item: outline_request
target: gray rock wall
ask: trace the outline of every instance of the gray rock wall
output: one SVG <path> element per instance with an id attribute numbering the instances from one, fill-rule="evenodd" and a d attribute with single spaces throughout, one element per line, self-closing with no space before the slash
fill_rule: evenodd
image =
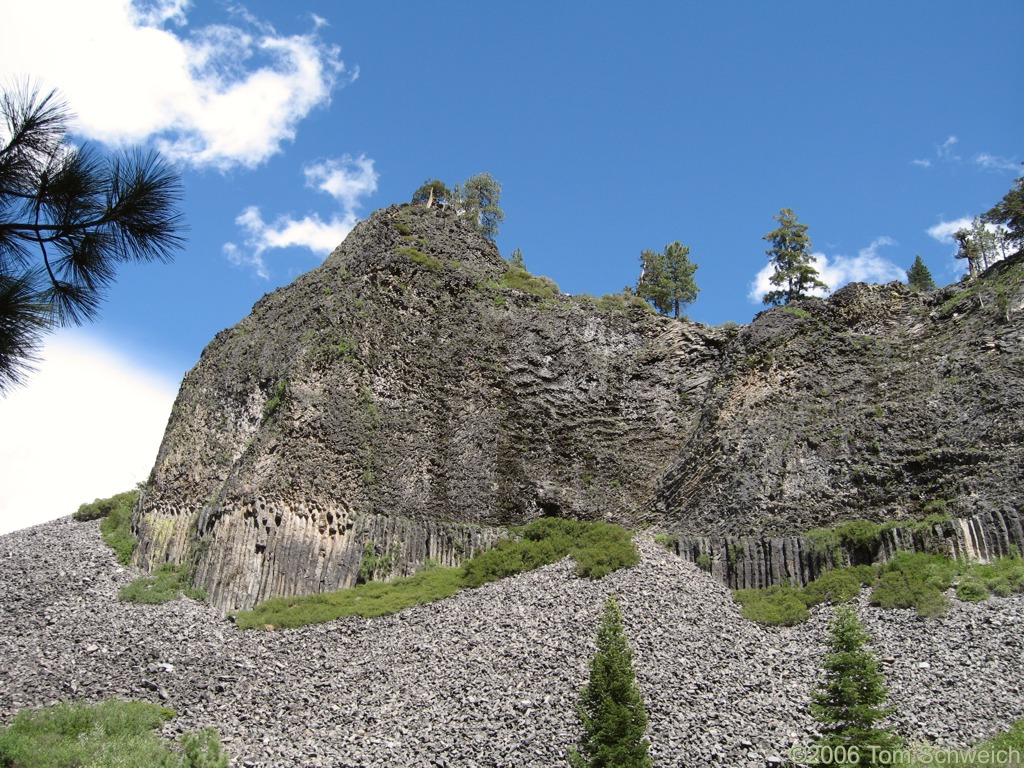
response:
<path id="1" fill-rule="evenodd" d="M 627 305 L 601 308 L 594 300 L 540 295 L 501 284 L 507 265 L 492 244 L 444 212 L 408 207 L 379 211 L 360 225 L 322 267 L 258 302 L 251 316 L 216 337 L 182 385 L 153 473 L 136 509 L 137 564 L 149 568 L 164 562 L 195 561 L 197 582 L 221 609 L 247 607 L 268 596 L 316 592 L 350 586 L 365 559 L 388 557 L 402 566 L 380 578 L 411 571 L 427 557 L 453 563 L 495 538 L 497 528 L 551 515 L 632 523 L 641 516 L 640 501 L 654 493 L 662 469 L 677 452 L 712 372 L 725 333 L 673 321 Z"/>
<path id="2" fill-rule="evenodd" d="M 729 582 L 746 585 L 812 577 L 823 564 L 796 538 L 800 532 L 853 519 L 914 521 L 938 503 L 958 518 L 982 520 L 988 509 L 1024 508 L 1019 469 L 1024 465 L 1024 257 L 1006 260 L 975 282 L 919 294 L 900 284 L 846 286 L 829 298 L 763 311 L 749 326 L 714 328 L 657 316 L 628 302 L 561 295 L 540 281 L 510 274 L 496 247 L 449 213 L 416 205 L 376 211 L 321 266 L 262 299 L 241 323 L 218 334 L 181 386 L 153 471 L 136 507 L 137 563 L 149 569 L 165 561 L 195 563 L 198 585 L 223 609 L 250 606 L 256 599 L 347 587 L 363 565 L 398 549 L 402 573 L 431 556 L 454 562 L 453 552 L 492 540 L 498 528 L 548 515 L 658 526 L 703 544 Z M 989 548 L 1013 537 L 993 519 L 963 546 Z"/>

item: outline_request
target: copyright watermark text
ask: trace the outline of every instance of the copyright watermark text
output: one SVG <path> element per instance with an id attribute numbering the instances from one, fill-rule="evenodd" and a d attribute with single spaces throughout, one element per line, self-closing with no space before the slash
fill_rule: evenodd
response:
<path id="1" fill-rule="evenodd" d="M 1023 764 L 1021 752 L 1016 749 L 983 749 L 965 751 L 939 748 L 899 749 L 882 748 L 870 745 L 864 746 L 831 746 L 795 744 L 788 749 L 788 757 L 792 762 L 804 765 L 848 765 L 861 763 L 862 757 L 865 764 L 958 766 L 963 765 L 1017 766 Z"/>

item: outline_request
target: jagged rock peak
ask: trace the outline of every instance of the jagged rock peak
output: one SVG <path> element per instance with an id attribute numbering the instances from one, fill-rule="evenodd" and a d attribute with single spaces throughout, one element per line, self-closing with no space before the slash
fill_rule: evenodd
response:
<path id="1" fill-rule="evenodd" d="M 506 271 L 508 266 L 493 242 L 482 236 L 451 210 L 435 206 L 429 208 L 422 204 L 405 204 L 375 211 L 369 218 L 358 223 L 343 243 L 333 252 L 324 265 L 330 269 L 342 270 L 355 277 L 393 268 L 396 263 L 410 259 L 429 266 L 453 266 L 471 271 L 485 278 L 494 278 Z"/>

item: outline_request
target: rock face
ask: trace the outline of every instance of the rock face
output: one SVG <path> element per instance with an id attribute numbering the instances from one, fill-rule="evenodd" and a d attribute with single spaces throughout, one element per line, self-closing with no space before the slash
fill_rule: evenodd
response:
<path id="1" fill-rule="evenodd" d="M 914 519 L 939 505 L 955 516 L 969 517 L 987 509 L 1020 508 L 1019 469 L 1024 458 L 1022 275 L 1020 260 L 1002 264 L 974 284 L 921 295 L 901 285 L 849 285 L 829 299 L 764 312 L 748 327 L 714 328 L 662 318 L 626 302 L 559 295 L 540 279 L 511 272 L 495 247 L 452 215 L 434 208 L 403 206 L 379 211 L 360 224 L 322 266 L 261 300 L 248 318 L 217 336 L 182 384 L 157 461 L 136 509 L 137 564 L 148 568 L 165 561 L 195 563 L 197 580 L 218 609 L 248 607 L 269 596 L 316 592 L 412 572 L 427 558 L 451 564 L 494 541 L 501 527 L 549 514 L 659 526 L 687 537 L 787 536 L 844 519 Z"/>
<path id="2" fill-rule="evenodd" d="M 601 308 L 557 294 L 535 279 L 522 290 L 502 286 L 508 266 L 491 243 L 442 210 L 408 206 L 379 211 L 360 224 L 323 266 L 261 300 L 247 319 L 217 336 L 183 382 L 151 478 L 136 510 L 139 565 L 192 559 L 212 602 L 221 609 L 249 606 L 261 598 L 347 587 L 372 572 L 378 578 L 410 572 L 427 557 L 451 564 L 495 539 L 495 527 L 550 514 L 629 521 L 639 518 L 641 501 L 654 495 L 662 470 L 677 455 L 716 363 L 725 333 L 663 319 L 634 306 Z"/>
<path id="3" fill-rule="evenodd" d="M 655 507 L 681 532 L 692 535 L 725 534 L 753 535 L 793 533 L 855 517 L 875 520 L 920 518 L 931 508 L 964 518 L 1005 503 L 1021 507 L 1020 470 L 1024 456 L 1024 408 L 1020 407 L 1024 383 L 1024 267 L 1020 257 L 1000 264 L 974 286 L 955 285 L 938 292 L 918 293 L 899 283 L 880 286 L 850 284 L 825 301 L 810 301 L 763 313 L 736 334 L 725 349 L 695 427 L 656 495 Z"/>

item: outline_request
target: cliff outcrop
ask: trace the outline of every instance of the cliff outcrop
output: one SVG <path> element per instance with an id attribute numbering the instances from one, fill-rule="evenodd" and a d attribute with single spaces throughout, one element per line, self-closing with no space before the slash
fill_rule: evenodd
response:
<path id="1" fill-rule="evenodd" d="M 217 336 L 182 383 L 152 475 L 136 507 L 137 565 L 190 561 L 213 604 L 222 609 L 245 607 L 272 595 L 311 593 L 412 572 L 427 559 L 450 564 L 493 542 L 502 527 L 549 514 L 659 526 L 687 537 L 787 536 L 844 519 L 914 519 L 940 508 L 957 517 L 1020 507 L 1019 469 L 1024 459 L 1022 264 L 1007 262 L 973 284 L 920 294 L 899 285 L 850 285 L 829 298 L 763 312 L 747 327 L 715 328 L 659 317 L 628 301 L 559 295 L 550 283 L 509 268 L 492 243 L 437 207 L 403 206 L 375 212 L 319 267 L 259 301 L 248 318 Z"/>
<path id="2" fill-rule="evenodd" d="M 724 351 L 694 429 L 656 494 L 655 507 L 681 534 L 791 534 L 857 517 L 876 521 L 918 519 L 935 512 L 966 518 L 1005 504 L 1021 508 L 1021 468 L 1024 457 L 1024 264 L 1019 257 L 996 267 L 977 281 L 923 294 L 898 283 L 883 285 L 850 284 L 824 300 L 806 301 L 760 314 L 752 324 L 737 330 Z"/>
<path id="3" fill-rule="evenodd" d="M 726 333 L 662 318 L 626 302 L 592 303 L 557 294 L 550 283 L 510 269 L 493 244 L 443 210 L 407 206 L 379 211 L 358 226 L 322 266 L 261 300 L 247 319 L 216 337 L 182 383 L 154 469 L 136 510 L 139 565 L 193 560 L 198 582 L 221 609 L 248 606 L 268 596 L 315 592 L 410 572 L 426 559 L 452 564 L 494 540 L 498 527 L 550 514 L 633 522 L 643 517 L 642 503 L 656 492 L 663 468 L 678 454 L 719 359 Z"/>

